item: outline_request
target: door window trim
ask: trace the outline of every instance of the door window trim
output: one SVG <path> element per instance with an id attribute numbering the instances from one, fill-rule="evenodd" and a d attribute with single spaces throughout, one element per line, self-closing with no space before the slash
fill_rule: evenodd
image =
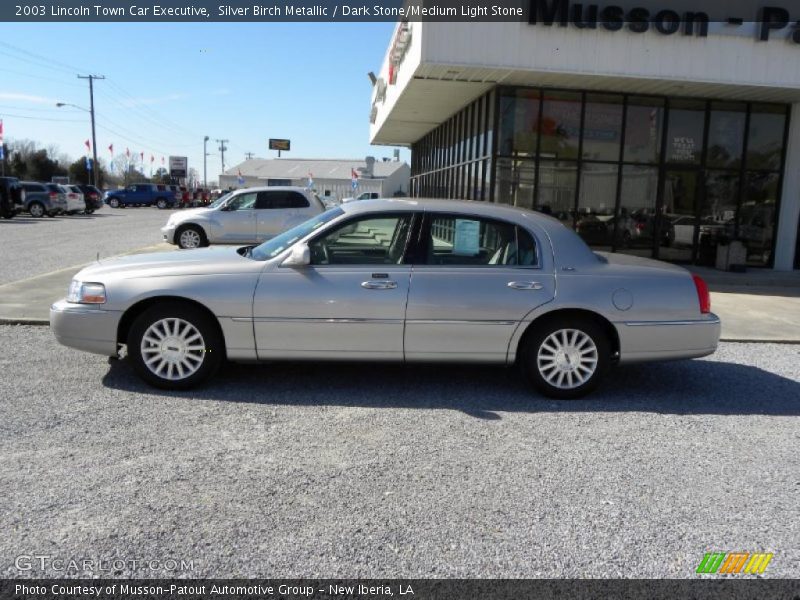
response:
<path id="1" fill-rule="evenodd" d="M 368 268 L 377 272 L 384 268 L 410 267 L 416 264 L 408 261 L 411 248 L 417 246 L 418 240 L 414 240 L 415 235 L 418 235 L 423 214 L 417 211 L 400 211 L 387 213 L 362 213 L 355 215 L 348 219 L 339 221 L 334 225 L 313 235 L 305 240 L 306 245 L 310 246 L 319 239 L 331 233 L 356 221 L 375 219 L 411 217 L 411 223 L 406 239 L 401 262 L 394 264 L 377 264 L 373 263 L 355 264 L 310 264 L 307 268 L 320 269 L 326 269 L 330 268 L 338 269 Z"/>

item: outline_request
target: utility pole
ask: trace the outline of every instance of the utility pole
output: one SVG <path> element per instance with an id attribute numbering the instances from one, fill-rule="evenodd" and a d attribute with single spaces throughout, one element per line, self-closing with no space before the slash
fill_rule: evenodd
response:
<path id="1" fill-rule="evenodd" d="M 250 152 L 246 152 L 245 155 L 247 160 L 251 160 L 253 158 L 254 154 L 255 153 Z"/>
<path id="2" fill-rule="evenodd" d="M 207 143 L 210 138 L 206 135 L 204 138 L 204 170 L 203 187 L 207 189 L 207 156 L 209 155 L 207 152 Z"/>
<path id="3" fill-rule="evenodd" d="M 96 133 L 95 128 L 95 117 L 93 97 L 93 81 L 96 79 L 101 80 L 105 79 L 105 76 L 90 75 L 86 76 L 77 75 L 77 77 L 81 79 L 89 79 L 90 97 L 90 108 L 92 137 L 92 150 L 93 154 L 92 171 L 92 182 L 95 187 L 97 186 L 97 174 L 98 170 L 97 155 Z"/>
<path id="4" fill-rule="evenodd" d="M 221 158 L 222 172 L 224 173 L 225 170 L 224 153 L 228 148 L 224 144 L 230 140 L 224 139 L 216 139 L 215 141 L 219 143 L 219 150 L 221 154 Z"/>

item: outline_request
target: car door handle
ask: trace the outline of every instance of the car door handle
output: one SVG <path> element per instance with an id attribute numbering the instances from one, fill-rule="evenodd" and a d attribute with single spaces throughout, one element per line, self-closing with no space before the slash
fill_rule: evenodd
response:
<path id="1" fill-rule="evenodd" d="M 543 285 L 538 282 L 519 282 L 513 281 L 508 283 L 508 287 L 517 290 L 523 290 L 521 291 L 530 290 L 543 290 Z"/>
<path id="2" fill-rule="evenodd" d="M 361 288 L 378 290 L 397 289 L 397 283 L 393 281 L 366 281 L 361 284 Z"/>

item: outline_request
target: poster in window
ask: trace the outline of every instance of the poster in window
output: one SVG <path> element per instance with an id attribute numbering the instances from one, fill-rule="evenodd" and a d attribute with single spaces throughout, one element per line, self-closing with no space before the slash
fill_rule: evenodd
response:
<path id="1" fill-rule="evenodd" d="M 480 248 L 480 225 L 478 221 L 462 219 L 456 219 L 455 224 L 455 230 L 453 254 L 460 256 L 475 256 L 479 254 Z"/>

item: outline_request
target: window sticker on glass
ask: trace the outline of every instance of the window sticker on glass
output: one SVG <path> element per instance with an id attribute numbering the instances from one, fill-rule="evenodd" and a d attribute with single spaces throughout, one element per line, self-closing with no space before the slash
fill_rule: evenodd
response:
<path id="1" fill-rule="evenodd" d="M 476 220 L 455 219 L 455 230 L 453 254 L 461 256 L 475 256 L 479 254 L 480 248 L 480 223 Z"/>

